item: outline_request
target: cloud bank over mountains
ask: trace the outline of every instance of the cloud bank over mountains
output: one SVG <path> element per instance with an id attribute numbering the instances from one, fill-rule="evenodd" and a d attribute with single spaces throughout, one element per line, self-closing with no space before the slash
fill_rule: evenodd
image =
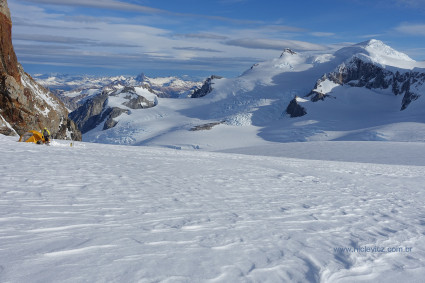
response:
<path id="1" fill-rule="evenodd" d="M 133 74 L 143 71 L 157 75 L 194 74 L 205 76 L 215 73 L 230 76 L 236 75 L 254 63 L 274 58 L 284 47 L 299 51 L 326 52 L 336 49 L 370 35 L 388 37 L 387 41 L 408 37 L 417 39 L 413 47 L 403 40 L 405 47 L 391 44 L 409 55 L 409 48 L 418 61 L 425 59 L 425 55 L 419 47 L 421 42 L 425 42 L 424 30 L 425 22 L 413 22 L 414 17 L 406 15 L 398 22 L 394 21 L 366 26 L 372 12 L 378 5 L 360 1 L 351 4 L 352 12 L 336 2 L 327 4 L 309 3 L 296 3 L 286 4 L 279 1 L 272 1 L 266 5 L 251 0 L 239 1 L 214 1 L 192 5 L 186 0 L 179 2 L 157 3 L 152 1 L 78 0 L 16 0 L 9 3 L 13 17 L 13 38 L 18 57 L 29 72 L 46 72 L 51 71 L 120 74 Z M 382 10 L 391 14 L 397 9 L 420 12 L 419 5 L 424 1 L 390 1 Z M 356 30 L 352 30 L 355 8 L 364 13 L 357 16 Z M 326 13 L 331 14 L 335 17 L 327 17 Z"/>

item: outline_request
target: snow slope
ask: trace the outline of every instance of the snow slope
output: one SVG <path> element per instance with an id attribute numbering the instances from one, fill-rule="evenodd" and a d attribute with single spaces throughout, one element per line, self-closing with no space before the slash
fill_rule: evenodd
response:
<path id="1" fill-rule="evenodd" d="M 376 142 L 365 142 L 355 150 L 349 142 L 329 142 L 328 150 L 314 152 L 316 160 L 296 159 L 296 153 L 286 158 L 283 144 L 272 149 L 281 152 L 279 157 L 108 145 L 83 143 L 70 144 L 63 141 L 53 141 L 51 147 L 20 143 L 11 138 L 0 135 L 0 154 L 7 162 L 0 166 L 0 282 L 379 282 L 421 282 L 425 275 L 425 214 L 423 210 L 425 165 L 422 143 L 386 143 L 382 155 L 369 158 L 368 163 L 333 161 L 327 154 L 334 144 L 341 152 L 340 160 L 359 161 L 357 150 L 375 151 L 377 146 Z M 327 147 L 324 143 L 304 143 L 301 149 Z M 395 157 L 389 161 L 381 158 L 386 155 Z M 409 159 L 416 150 L 417 159 Z"/>
<path id="2" fill-rule="evenodd" d="M 103 123 L 83 136 L 84 141 L 114 144 L 159 146 L 173 148 L 189 148 L 211 150 L 225 150 L 256 146 L 270 142 L 327 141 L 393 141 L 397 142 L 412 141 L 421 142 L 425 141 L 425 119 L 423 113 L 425 106 L 425 62 L 417 62 L 377 40 L 372 40 L 343 48 L 332 54 L 320 54 L 296 53 L 288 49 L 278 58 L 256 64 L 237 78 L 211 80 L 212 91 L 203 97 L 194 99 L 172 99 L 160 97 L 155 108 L 135 110 L 114 119 L 119 122 L 115 127 L 104 131 Z M 306 109 L 307 115 L 291 119 L 285 110 L 294 96 L 299 105 Z M 350 76 L 360 76 L 358 81 L 353 80 L 343 83 L 331 80 L 329 74 Z M 201 128 L 210 123 L 218 124 L 209 130 L 199 131 L 190 131 L 195 127 Z M 324 100 L 312 101 L 311 93 L 318 93 L 325 96 Z M 370 76 L 366 81 L 357 72 Z"/>

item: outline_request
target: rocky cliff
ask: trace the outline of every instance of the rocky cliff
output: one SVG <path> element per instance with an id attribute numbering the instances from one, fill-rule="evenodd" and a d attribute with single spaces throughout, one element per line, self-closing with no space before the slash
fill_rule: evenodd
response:
<path id="1" fill-rule="evenodd" d="M 211 93 L 213 89 L 212 85 L 214 84 L 213 81 L 213 80 L 223 78 L 220 76 L 212 75 L 211 77 L 207 78 L 201 88 L 196 89 L 192 94 L 191 97 L 194 98 L 199 98 L 205 96 L 210 93 Z"/>
<path id="2" fill-rule="evenodd" d="M 130 116 L 131 110 L 135 110 L 149 108 L 156 106 L 157 100 L 155 93 L 148 87 L 142 86 L 138 87 L 126 86 L 119 84 L 112 84 L 103 88 L 102 93 L 87 98 L 81 106 L 70 114 L 70 117 L 77 125 L 83 134 L 95 128 L 103 123 L 102 129 L 105 130 L 115 127 L 119 122 L 115 119 L 124 113 Z"/>
<path id="3" fill-rule="evenodd" d="M 81 140 L 81 134 L 75 125 L 68 117 L 68 111 L 61 101 L 56 98 L 48 91 L 33 80 L 29 74 L 25 73 L 22 67 L 18 62 L 12 43 L 12 24 L 10 14 L 6 0 L 0 0 L 0 34 L 1 38 L 0 43 L 0 134 L 13 135 L 20 135 L 31 129 L 39 130 L 46 126 L 52 134 L 53 138 L 66 139 Z"/>
<path id="4" fill-rule="evenodd" d="M 299 106 L 298 100 L 297 102 L 298 97 L 295 97 L 289 104 L 286 110 L 286 113 L 292 118 L 301 117 L 307 114 L 305 108 L 300 105 Z"/>
<path id="5" fill-rule="evenodd" d="M 417 100 L 421 95 L 421 89 L 425 82 L 425 74 L 423 69 L 409 70 L 395 68 L 387 69 L 376 63 L 370 62 L 359 57 L 353 57 L 352 59 L 339 65 L 335 71 L 325 74 L 322 78 L 318 80 L 314 88 L 309 95 L 313 101 L 323 100 L 330 95 L 324 94 L 322 85 L 327 82 L 339 85 L 345 85 L 353 87 L 364 87 L 370 89 L 388 89 L 396 96 L 403 95 L 402 103 L 399 110 L 405 110 L 411 102 Z"/>

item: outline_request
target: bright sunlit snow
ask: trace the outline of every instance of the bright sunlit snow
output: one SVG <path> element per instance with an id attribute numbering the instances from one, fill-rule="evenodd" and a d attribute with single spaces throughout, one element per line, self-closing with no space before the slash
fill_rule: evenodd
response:
<path id="1" fill-rule="evenodd" d="M 404 94 L 395 95 L 392 91 L 392 85 L 382 88 L 353 87 L 346 84 L 342 85 L 323 77 L 339 68 L 351 67 L 355 71 L 355 58 L 402 74 L 408 74 L 413 71 L 423 72 L 423 62 L 417 62 L 377 40 L 370 40 L 352 46 L 343 48 L 333 54 L 323 54 L 297 53 L 288 49 L 283 52 L 280 57 L 254 65 L 240 76 L 235 78 L 211 79 L 212 91 L 203 97 L 194 99 L 172 99 L 160 97 L 156 100 L 146 89 L 138 89 L 138 94 L 156 102 L 156 106 L 148 109 L 138 109 L 127 112 L 114 119 L 117 123 L 116 127 L 104 130 L 103 122 L 83 136 L 84 141 L 115 144 L 157 146 L 171 148 L 191 148 L 207 150 L 218 150 L 254 146 L 265 142 L 333 141 L 410 141 L 421 142 L 425 141 L 425 132 L 423 110 L 425 106 L 425 98 L 421 97 L 414 101 L 404 110 L 400 111 Z M 285 111 L 289 103 L 294 98 L 306 109 L 307 115 L 291 119 Z M 424 93 L 424 83 L 413 78 L 409 89 L 416 93 Z M 323 101 L 312 102 L 307 95 L 313 91 L 330 96 Z M 189 130 L 210 123 L 219 123 L 209 130 L 194 132 Z M 117 98 L 109 98 L 109 105 L 123 108 L 121 99 L 115 104 Z"/>
<path id="2" fill-rule="evenodd" d="M 424 98 L 419 95 L 401 112 L 404 96 L 393 94 L 401 82 L 418 95 L 423 93 L 423 63 L 417 62 L 378 41 L 371 40 L 330 54 L 312 55 L 285 50 L 281 57 L 254 65 L 239 77 L 230 79 L 210 77 L 212 91 L 201 98 L 161 98 L 139 85 L 132 90 L 119 83 L 109 86 L 118 90 L 109 96 L 104 105 L 126 109 L 121 115 L 113 118 L 116 125 L 105 130 L 104 121 L 85 134 L 83 140 L 99 144 L 53 140 L 50 146 L 18 143 L 16 137 L 0 136 L 0 152 L 3 162 L 0 168 L 0 282 L 346 282 L 421 282 L 425 275 L 425 213 L 422 208 L 425 198 L 425 137 Z M 356 79 L 342 84 L 325 76 L 338 68 L 356 70 L 356 58 L 385 70 L 397 71 L 401 79 L 384 88 L 354 87 Z M 303 117 L 290 118 L 285 109 L 293 98 L 308 112 Z M 123 106 L 129 99 L 142 96 L 154 105 L 150 108 Z M 329 95 L 314 103 L 308 95 L 312 92 Z M 101 93 L 95 87 L 86 94 Z"/>
<path id="3" fill-rule="evenodd" d="M 0 154 L 4 162 L 0 167 L 0 282 L 373 282 L 419 282 L 425 274 L 425 225 L 423 207 L 425 193 L 423 189 L 425 166 L 423 143 L 329 142 L 325 143 L 279 144 L 241 149 L 243 153 L 252 155 L 79 143 L 53 141 L 51 146 L 17 143 L 15 138 L 0 136 Z M 278 157 L 267 157 L 254 154 L 269 155 L 274 152 Z M 312 155 L 316 160 L 305 159 Z"/>

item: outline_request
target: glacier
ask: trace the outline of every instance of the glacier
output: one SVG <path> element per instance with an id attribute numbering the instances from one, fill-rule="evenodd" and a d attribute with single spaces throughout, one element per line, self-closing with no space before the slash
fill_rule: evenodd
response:
<path id="1" fill-rule="evenodd" d="M 424 143 L 364 142 L 309 142 L 294 144 L 279 144 L 239 149 L 240 153 L 200 151 L 84 143 L 55 140 L 48 146 L 18 143 L 13 137 L 0 136 L 0 154 L 7 163 L 0 164 L 0 252 L 0 282 L 372 282 L 420 282 L 425 274 L 425 228 L 423 206 L 425 195 L 423 188 L 425 172 Z"/>
<path id="2" fill-rule="evenodd" d="M 172 98 L 159 97 L 135 86 L 133 95 L 121 94 L 106 99 L 105 105 L 126 108 L 122 114 L 113 118 L 116 124 L 105 130 L 105 120 L 83 135 L 84 142 L 53 140 L 51 146 L 17 143 L 15 138 L 0 135 L 0 154 L 4 161 L 0 167 L 0 282 L 352 282 L 421 282 L 425 274 L 425 215 L 424 211 L 425 142 L 424 98 L 417 97 L 401 112 L 404 97 L 393 93 L 394 89 L 403 90 L 404 81 L 381 89 L 379 82 L 386 84 L 392 76 L 374 76 L 347 81 L 334 79 L 356 69 L 359 62 L 383 74 L 396 74 L 409 80 L 409 91 L 423 94 L 423 85 L 418 74 L 424 73 L 424 62 L 416 62 L 378 41 L 372 40 L 328 54 L 303 54 L 285 50 L 279 58 L 256 64 L 237 78 L 211 78 L 211 92 L 201 98 Z M 143 109 L 124 107 L 121 102 L 136 95 L 146 95 L 155 106 Z M 284 111 L 292 99 L 306 109 L 308 114 L 291 119 Z M 311 92 L 322 94 L 315 102 L 308 96 Z M 102 92 L 93 88 L 88 94 L 94 96 Z"/>
<path id="3" fill-rule="evenodd" d="M 83 135 L 84 141 L 113 144 L 132 145 L 146 145 L 159 147 L 209 150 L 221 150 L 252 146 L 265 142 L 350 141 L 415 141 L 420 142 L 425 141 L 423 112 L 425 101 L 422 96 L 425 91 L 425 63 L 416 61 L 377 40 L 371 40 L 343 48 L 331 54 L 298 53 L 287 49 L 277 58 L 255 64 L 237 78 L 223 78 L 216 76 L 207 79 L 207 92 L 198 98 L 175 98 L 157 97 L 155 107 L 128 111 L 126 106 L 113 104 L 114 98 L 107 100 L 105 108 L 119 107 L 123 109 L 122 114 L 114 118 L 114 127 L 104 127 L 108 119 L 100 122 Z M 299 111 L 307 115 L 291 119 L 285 110 L 292 100 L 306 111 Z M 191 129 L 216 124 L 207 131 L 191 132 Z M 117 81 L 115 87 L 121 84 Z M 98 90 L 97 95 L 103 92 Z"/>

